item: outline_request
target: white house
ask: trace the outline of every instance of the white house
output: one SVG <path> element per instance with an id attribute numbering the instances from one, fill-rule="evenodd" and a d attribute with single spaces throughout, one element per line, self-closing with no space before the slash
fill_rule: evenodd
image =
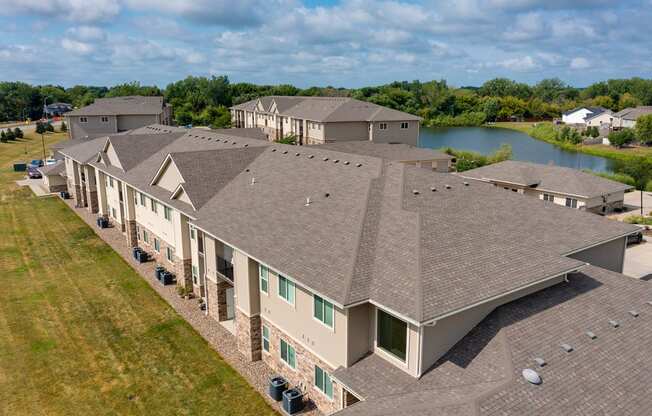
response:
<path id="1" fill-rule="evenodd" d="M 562 113 L 562 121 L 566 124 L 585 124 L 588 117 L 593 117 L 597 115 L 606 111 L 606 109 L 599 107 L 579 107 L 572 110 Z"/>
<path id="2" fill-rule="evenodd" d="M 595 114 L 591 114 L 586 117 L 585 120 L 586 125 L 590 127 L 599 127 L 597 128 L 606 127 L 611 128 L 613 125 L 615 117 L 614 113 L 610 110 L 606 110 L 602 112 Z"/>

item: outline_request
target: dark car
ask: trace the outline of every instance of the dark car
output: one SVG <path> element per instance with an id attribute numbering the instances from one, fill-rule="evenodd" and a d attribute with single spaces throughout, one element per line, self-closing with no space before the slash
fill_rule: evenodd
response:
<path id="1" fill-rule="evenodd" d="M 30 164 L 27 169 L 28 177 L 31 179 L 35 179 L 42 178 L 42 174 L 41 173 L 38 169 L 38 166 L 35 166 Z"/>
<path id="2" fill-rule="evenodd" d="M 641 232 L 636 232 L 638 233 L 631 234 L 627 236 L 627 245 L 634 244 L 640 244 L 643 240 L 643 233 Z"/>

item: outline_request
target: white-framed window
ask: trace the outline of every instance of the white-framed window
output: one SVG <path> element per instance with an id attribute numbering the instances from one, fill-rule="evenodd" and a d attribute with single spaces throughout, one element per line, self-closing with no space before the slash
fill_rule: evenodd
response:
<path id="1" fill-rule="evenodd" d="M 573 198 L 566 198 L 566 204 L 564 204 L 568 207 L 575 208 L 577 208 L 578 200 Z"/>
<path id="2" fill-rule="evenodd" d="M 170 247 L 166 247 L 166 258 L 169 262 L 173 263 L 174 261 L 174 249 L 173 249 Z"/>
<path id="3" fill-rule="evenodd" d="M 143 241 L 148 244 L 149 244 L 149 235 L 147 230 L 143 230 Z"/>
<path id="4" fill-rule="evenodd" d="M 151 199 L 151 211 L 155 213 L 157 213 L 157 202 L 153 199 Z"/>
<path id="5" fill-rule="evenodd" d="M 193 282 L 196 285 L 198 282 L 198 269 L 196 265 L 192 265 L 191 269 Z"/>
<path id="6" fill-rule="evenodd" d="M 172 209 L 166 206 L 164 206 L 164 218 L 169 221 L 171 221 L 172 217 Z"/>
<path id="7" fill-rule="evenodd" d="M 88 121 L 87 117 L 80 117 L 79 120 L 80 123 L 87 123 Z"/>
<path id="8" fill-rule="evenodd" d="M 282 339 L 280 341 L 280 352 L 281 358 L 291 369 L 296 369 L 296 352 L 294 348 L 288 343 Z"/>
<path id="9" fill-rule="evenodd" d="M 387 130 L 387 123 L 379 123 L 379 130 Z"/>
<path id="10" fill-rule="evenodd" d="M 554 202 L 554 196 L 550 194 L 544 193 L 543 196 L 543 200 L 546 201 Z"/>
<path id="11" fill-rule="evenodd" d="M 111 208 L 112 212 L 112 217 L 115 219 L 117 219 L 117 213 L 115 208 Z"/>
<path id="12" fill-rule="evenodd" d="M 139 226 L 137 225 L 136 224 L 136 228 L 137 240 L 140 241 L 141 239 L 141 231 Z"/>
<path id="13" fill-rule="evenodd" d="M 101 116 L 101 122 L 103 123 L 107 123 L 109 122 L 109 118 L 106 116 Z"/>
<path id="14" fill-rule="evenodd" d="M 294 306 L 295 298 L 295 290 L 296 290 L 294 282 L 290 281 L 285 277 L 279 274 L 278 279 L 278 296 L 280 297 L 290 304 Z"/>
<path id="15" fill-rule="evenodd" d="M 109 186 L 112 188 L 114 188 L 114 181 L 112 177 L 109 177 Z"/>
<path id="16" fill-rule="evenodd" d="M 158 238 L 154 238 L 154 250 L 158 253 L 160 253 L 160 240 Z"/>
<path id="17" fill-rule="evenodd" d="M 260 285 L 259 283 L 260 291 L 266 294 L 268 294 L 269 288 L 269 270 L 266 266 L 260 265 L 259 266 L 259 277 Z"/>
<path id="18" fill-rule="evenodd" d="M 317 295 L 313 295 L 314 304 L 313 313 L 314 318 L 321 322 L 325 325 L 331 328 L 333 327 L 334 317 L 334 311 L 333 304 Z"/>
<path id="19" fill-rule="evenodd" d="M 315 387 L 330 399 L 333 400 L 333 385 L 332 380 L 329 374 L 321 368 L 315 364 L 315 374 L 314 383 Z"/>
<path id="20" fill-rule="evenodd" d="M 195 240 L 196 236 L 196 231 L 195 229 L 191 227 L 190 230 L 190 238 L 191 240 Z"/>
<path id="21" fill-rule="evenodd" d="M 146 207 L 147 197 L 142 193 L 140 193 L 140 204 L 144 207 Z"/>
<path id="22" fill-rule="evenodd" d="M 382 310 L 377 309 L 377 333 L 376 331 L 377 346 L 386 352 L 404 362 L 407 360 L 407 323 L 404 321 Z"/>
<path id="23" fill-rule="evenodd" d="M 134 205 L 138 206 L 138 192 L 136 191 L 134 191 Z"/>
<path id="24" fill-rule="evenodd" d="M 400 127 L 402 129 L 408 129 L 409 127 L 409 123 L 407 122 L 401 122 Z"/>
<path id="25" fill-rule="evenodd" d="M 263 324 L 262 329 L 262 347 L 263 351 L 268 352 L 270 352 L 270 331 L 268 326 Z"/>

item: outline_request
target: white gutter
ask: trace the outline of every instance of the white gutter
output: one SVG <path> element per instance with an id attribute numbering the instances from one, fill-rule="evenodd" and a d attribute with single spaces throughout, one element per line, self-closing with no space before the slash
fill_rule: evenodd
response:
<path id="1" fill-rule="evenodd" d="M 588 249 L 607 243 L 626 237 L 639 231 L 637 230 L 633 230 L 629 232 L 628 232 L 617 237 L 612 238 L 598 242 L 582 248 L 576 249 L 566 253 L 562 254 L 562 256 L 569 256 Z"/>

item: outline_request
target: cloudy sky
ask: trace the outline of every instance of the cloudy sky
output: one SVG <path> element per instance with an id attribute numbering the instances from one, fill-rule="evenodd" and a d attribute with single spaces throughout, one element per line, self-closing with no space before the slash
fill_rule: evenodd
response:
<path id="1" fill-rule="evenodd" d="M 290 83 L 298 86 L 327 85 L 350 87 L 380 84 L 395 80 L 414 80 L 446 79 L 453 85 L 478 85 L 490 78 L 501 76 L 532 83 L 547 77 L 558 77 L 573 85 L 584 86 L 597 80 L 630 76 L 652 77 L 652 0 L 629 1 L 577 0 L 464 0 L 457 1 L 292 0 L 0 0 L 0 79 L 37 83 L 110 85 L 132 80 L 161 86 L 189 75 L 228 75 L 233 82 Z"/>

